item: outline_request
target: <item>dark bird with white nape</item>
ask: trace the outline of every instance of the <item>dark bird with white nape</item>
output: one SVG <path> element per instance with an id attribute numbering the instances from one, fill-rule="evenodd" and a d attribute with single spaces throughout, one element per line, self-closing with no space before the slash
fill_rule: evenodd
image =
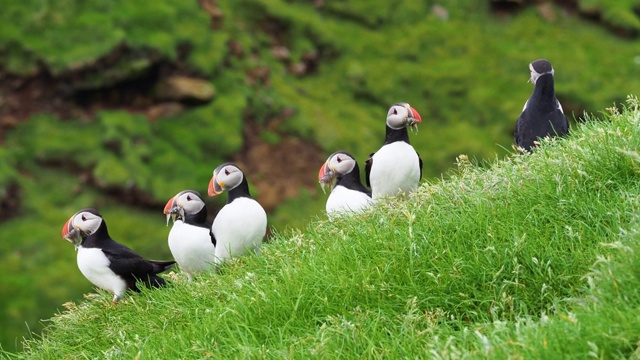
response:
<path id="1" fill-rule="evenodd" d="M 217 196 L 226 190 L 228 194 L 227 202 L 218 213 L 212 224 L 211 231 L 216 243 L 215 256 L 216 263 L 221 263 L 232 257 L 240 256 L 248 252 L 259 254 L 263 238 L 266 234 L 267 224 L 267 214 L 261 205 L 251 197 L 246 177 L 239 167 L 232 163 L 224 163 L 216 168 L 209 183 L 208 190 L 208 196 Z"/>
<path id="2" fill-rule="evenodd" d="M 211 269 L 215 263 L 215 240 L 211 233 L 211 222 L 207 222 L 207 207 L 199 192 L 192 190 L 183 190 L 173 197 L 166 203 L 163 212 L 167 217 L 167 226 L 172 218 L 173 224 L 168 236 L 168 243 L 170 251 L 180 267 L 187 275 L 189 282 L 193 279 L 194 273 Z"/>
<path id="3" fill-rule="evenodd" d="M 362 184 L 360 174 L 360 169 L 357 162 L 351 154 L 343 151 L 337 151 L 329 156 L 326 161 L 319 170 L 318 179 L 324 191 L 326 185 L 331 186 L 331 191 L 326 203 L 326 211 L 330 219 L 337 215 L 345 213 L 356 213 L 361 212 L 367 208 L 372 202 L 371 191 Z"/>
<path id="4" fill-rule="evenodd" d="M 418 153 L 410 144 L 408 128 L 417 126 L 422 120 L 418 111 L 407 103 L 403 102 L 394 104 L 389 108 L 386 120 L 386 133 L 384 142 L 382 147 L 370 156 L 365 165 L 366 183 L 371 187 L 373 199 L 407 193 L 415 192 L 422 175 L 422 161 Z"/>
<path id="5" fill-rule="evenodd" d="M 137 282 L 141 282 L 148 287 L 160 287 L 165 285 L 165 280 L 156 274 L 168 270 L 176 261 L 164 261 L 146 260 L 127 247 L 113 240 L 109 235 L 106 223 L 96 209 L 87 208 L 77 212 L 65 223 L 62 229 L 62 237 L 73 244 L 77 251 L 77 265 L 82 274 L 95 286 L 113 293 L 112 303 L 118 302 L 128 288 L 139 293 Z"/>
<path id="6" fill-rule="evenodd" d="M 536 146 L 540 138 L 548 137 L 563 136 L 567 134 L 569 130 L 568 122 L 564 114 L 562 107 L 555 94 L 554 83 L 554 70 L 550 62 L 545 59 L 540 59 L 534 61 L 529 64 L 530 74 L 530 81 L 534 83 L 534 88 L 530 97 L 526 102 L 515 126 L 514 139 L 517 147 L 527 151 Z"/>

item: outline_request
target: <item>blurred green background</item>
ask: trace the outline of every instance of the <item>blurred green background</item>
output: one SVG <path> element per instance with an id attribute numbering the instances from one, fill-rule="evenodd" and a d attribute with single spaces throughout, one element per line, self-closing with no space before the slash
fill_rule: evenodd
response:
<path id="1" fill-rule="evenodd" d="M 421 113 L 423 122 L 411 140 L 424 161 L 426 179 L 444 177 L 459 153 L 478 160 L 499 158 L 511 151 L 513 125 L 532 90 L 527 66 L 533 59 L 548 58 L 556 70 L 556 91 L 567 115 L 575 122 L 586 112 L 598 112 L 619 103 L 640 88 L 640 0 L 507 1 L 475 0 L 410 1 L 328 0 L 149 1 L 133 0 L 35 0 L 23 2 L 5 1 L 0 12 L 0 199 L 0 322 L 0 342 L 5 350 L 19 349 L 19 338 L 36 331 L 67 301 L 78 301 L 93 288 L 77 269 L 73 247 L 59 237 L 63 223 L 84 206 L 100 209 L 114 238 L 149 258 L 170 258 L 162 206 L 177 192 L 189 188 L 205 192 L 212 170 L 223 161 L 237 161 L 247 174 L 254 194 L 269 212 L 271 226 L 278 231 L 300 227 L 323 214 L 325 196 L 318 188 L 316 174 L 328 154 L 340 149 L 352 152 L 361 163 L 383 143 L 386 109 L 394 102 L 407 101 Z M 211 216 L 224 204 L 226 196 L 208 200 Z"/>

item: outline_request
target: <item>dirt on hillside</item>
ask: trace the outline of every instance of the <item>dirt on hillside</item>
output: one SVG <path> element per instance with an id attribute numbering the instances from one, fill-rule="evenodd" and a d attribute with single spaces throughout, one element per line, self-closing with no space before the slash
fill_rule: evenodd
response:
<path id="1" fill-rule="evenodd" d="M 142 54 L 126 47 L 121 47 L 89 66 L 53 76 L 46 67 L 40 66 L 33 74 L 19 76 L 0 69 L 0 146 L 8 131 L 38 113 L 51 113 L 62 119 L 80 119 L 90 122 L 97 112 L 105 109 L 124 110 L 145 115 L 152 121 L 158 118 L 171 116 L 214 100 L 210 98 L 197 98 L 209 81 L 179 62 L 171 62 L 152 52 Z M 292 109 L 287 109 L 262 125 L 258 125 L 249 111 L 245 113 L 244 146 L 231 160 L 238 162 L 242 167 L 260 176 L 251 180 L 258 189 L 256 193 L 267 210 L 272 210 L 285 199 L 298 195 L 301 185 L 312 192 L 316 191 L 316 181 L 307 174 L 313 174 L 324 159 L 323 153 L 319 146 L 290 134 L 280 133 L 277 127 L 294 113 Z M 109 72 L 121 62 L 131 59 L 135 51 L 137 60 L 144 55 L 147 65 L 143 70 L 130 76 L 116 76 L 114 81 L 98 86 L 92 85 L 90 79 L 103 72 Z M 101 190 L 107 195 L 142 208 L 156 206 L 157 201 L 137 189 L 124 189 L 110 188 Z M 257 70 L 246 73 L 248 83 L 254 86 L 268 86 L 268 72 Z M 19 207 L 19 201 L 12 201 L 0 193 L 0 204 L 4 214 L 15 213 Z M 264 129 L 274 133 L 281 139 L 277 144 L 269 144 L 259 136 Z M 88 174 L 76 174 L 83 177 L 88 185 L 95 185 Z M 14 183 L 11 193 L 18 192 Z M 57 164 L 42 164 L 48 166 L 57 166 Z"/>

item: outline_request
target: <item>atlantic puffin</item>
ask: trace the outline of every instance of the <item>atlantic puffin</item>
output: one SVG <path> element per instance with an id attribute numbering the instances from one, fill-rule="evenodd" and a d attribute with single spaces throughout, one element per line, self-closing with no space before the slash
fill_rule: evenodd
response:
<path id="1" fill-rule="evenodd" d="M 534 88 L 531 96 L 526 102 L 520 115 L 516 123 L 514 135 L 516 146 L 526 151 L 530 151 L 532 147 L 536 146 L 538 139 L 546 137 L 563 136 L 567 134 L 569 130 L 568 122 L 563 112 L 562 106 L 556 97 L 554 87 L 554 69 L 548 60 L 544 59 L 540 59 L 534 61 L 529 64 L 530 74 L 530 81 L 534 83 Z"/>
<path id="2" fill-rule="evenodd" d="M 331 191 L 326 203 L 326 211 L 330 220 L 337 215 L 350 212 L 355 213 L 365 210 L 372 203 L 371 191 L 362 184 L 360 174 L 360 170 L 357 162 L 352 155 L 344 151 L 337 151 L 329 156 L 325 163 L 321 166 L 318 175 L 318 179 L 323 190 L 327 184 L 331 185 Z"/>
<path id="3" fill-rule="evenodd" d="M 422 122 L 421 117 L 417 110 L 407 103 L 403 102 L 394 104 L 389 108 L 386 121 L 386 134 L 383 146 L 376 152 L 371 154 L 365 165 L 366 183 L 371 188 L 373 199 L 405 193 L 415 192 L 422 175 L 422 161 L 418 153 L 410 144 L 407 128 L 411 126 L 416 126 Z"/>
<path id="4" fill-rule="evenodd" d="M 169 200 L 166 204 L 163 211 L 167 218 L 167 226 L 172 218 L 173 224 L 168 236 L 168 244 L 171 252 L 180 267 L 187 275 L 188 281 L 192 281 L 195 272 L 203 271 L 211 269 L 215 262 L 215 241 L 211 233 L 211 222 L 207 222 L 207 207 L 199 192 L 192 190 L 183 190 Z"/>
<path id="5" fill-rule="evenodd" d="M 265 236 L 267 227 L 267 214 L 261 205 L 251 197 L 246 177 L 240 169 L 234 163 L 225 163 L 215 168 L 208 186 L 208 196 L 217 196 L 227 189 L 228 193 L 227 202 L 217 214 L 210 229 L 216 243 L 215 252 L 215 263 L 221 263 L 230 258 L 240 256 L 247 252 L 252 252 L 259 254 L 263 237 Z"/>
<path id="6" fill-rule="evenodd" d="M 146 260 L 127 247 L 113 240 L 108 232 L 106 223 L 97 210 L 88 208 L 77 212 L 64 224 L 61 235 L 66 240 L 72 243 L 77 251 L 77 265 L 82 274 L 93 284 L 97 287 L 104 289 L 113 293 L 112 305 L 116 303 L 129 288 L 139 293 L 137 282 L 142 282 L 148 287 L 159 287 L 165 285 L 165 280 L 156 274 L 168 270 L 176 261 L 164 261 Z"/>

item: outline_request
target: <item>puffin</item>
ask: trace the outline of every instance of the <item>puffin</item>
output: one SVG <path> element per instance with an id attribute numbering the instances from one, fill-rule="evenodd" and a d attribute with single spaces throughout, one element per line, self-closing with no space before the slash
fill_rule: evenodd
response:
<path id="1" fill-rule="evenodd" d="M 563 136 L 567 134 L 569 130 L 569 125 L 560 103 L 556 97 L 554 87 L 554 70 L 550 62 L 545 59 L 539 59 L 529 63 L 530 75 L 530 81 L 534 84 L 534 88 L 530 98 L 526 101 L 521 114 L 517 120 L 514 133 L 514 139 L 517 147 L 529 152 L 536 145 L 539 138 L 559 136 Z"/>
<path id="2" fill-rule="evenodd" d="M 350 153 L 343 151 L 337 151 L 330 155 L 326 161 L 320 168 L 318 175 L 318 180 L 324 192 L 326 184 L 331 186 L 331 191 L 326 203 L 326 210 L 329 220 L 340 214 L 361 212 L 367 208 L 372 202 L 371 191 L 362 184 L 360 176 L 360 169 L 356 160 Z"/>
<path id="3" fill-rule="evenodd" d="M 389 108 L 386 121 L 386 134 L 383 146 L 377 151 L 371 154 L 365 165 L 366 184 L 371 188 L 373 200 L 402 193 L 416 192 L 422 173 L 422 160 L 416 150 L 411 146 L 407 128 L 421 123 L 422 119 L 417 110 L 405 102 L 394 104 Z"/>
<path id="4" fill-rule="evenodd" d="M 73 244 L 77 251 L 77 265 L 82 274 L 95 286 L 114 293 L 112 304 L 116 303 L 123 295 L 128 288 L 139 293 L 138 282 L 144 283 L 147 287 L 152 288 L 160 287 L 165 285 L 165 280 L 157 274 L 167 270 L 172 267 L 175 261 L 164 261 L 146 260 L 127 247 L 113 240 L 108 233 L 107 224 L 97 210 L 88 207 L 77 212 L 65 223 L 62 229 L 62 237 Z"/>
<path id="5" fill-rule="evenodd" d="M 216 264 L 220 264 L 232 257 L 240 256 L 248 252 L 259 254 L 263 237 L 266 235 L 267 223 L 267 214 L 261 205 L 251 197 L 246 176 L 235 163 L 226 162 L 214 169 L 213 174 L 208 186 L 208 193 L 210 197 L 219 195 L 226 190 L 228 194 L 227 202 L 220 210 L 216 216 L 211 227 L 212 236 L 216 244 L 215 249 L 215 258 Z"/>
<path id="6" fill-rule="evenodd" d="M 211 222 L 207 222 L 207 210 L 206 205 L 200 193 L 194 190 L 185 190 L 178 193 L 167 202 L 163 211 L 167 218 L 167 227 L 171 218 L 174 223 L 168 235 L 168 244 L 171 252 L 180 267 L 187 275 L 189 283 L 193 280 L 194 273 L 211 269 L 215 262 L 215 241 L 211 233 Z"/>

